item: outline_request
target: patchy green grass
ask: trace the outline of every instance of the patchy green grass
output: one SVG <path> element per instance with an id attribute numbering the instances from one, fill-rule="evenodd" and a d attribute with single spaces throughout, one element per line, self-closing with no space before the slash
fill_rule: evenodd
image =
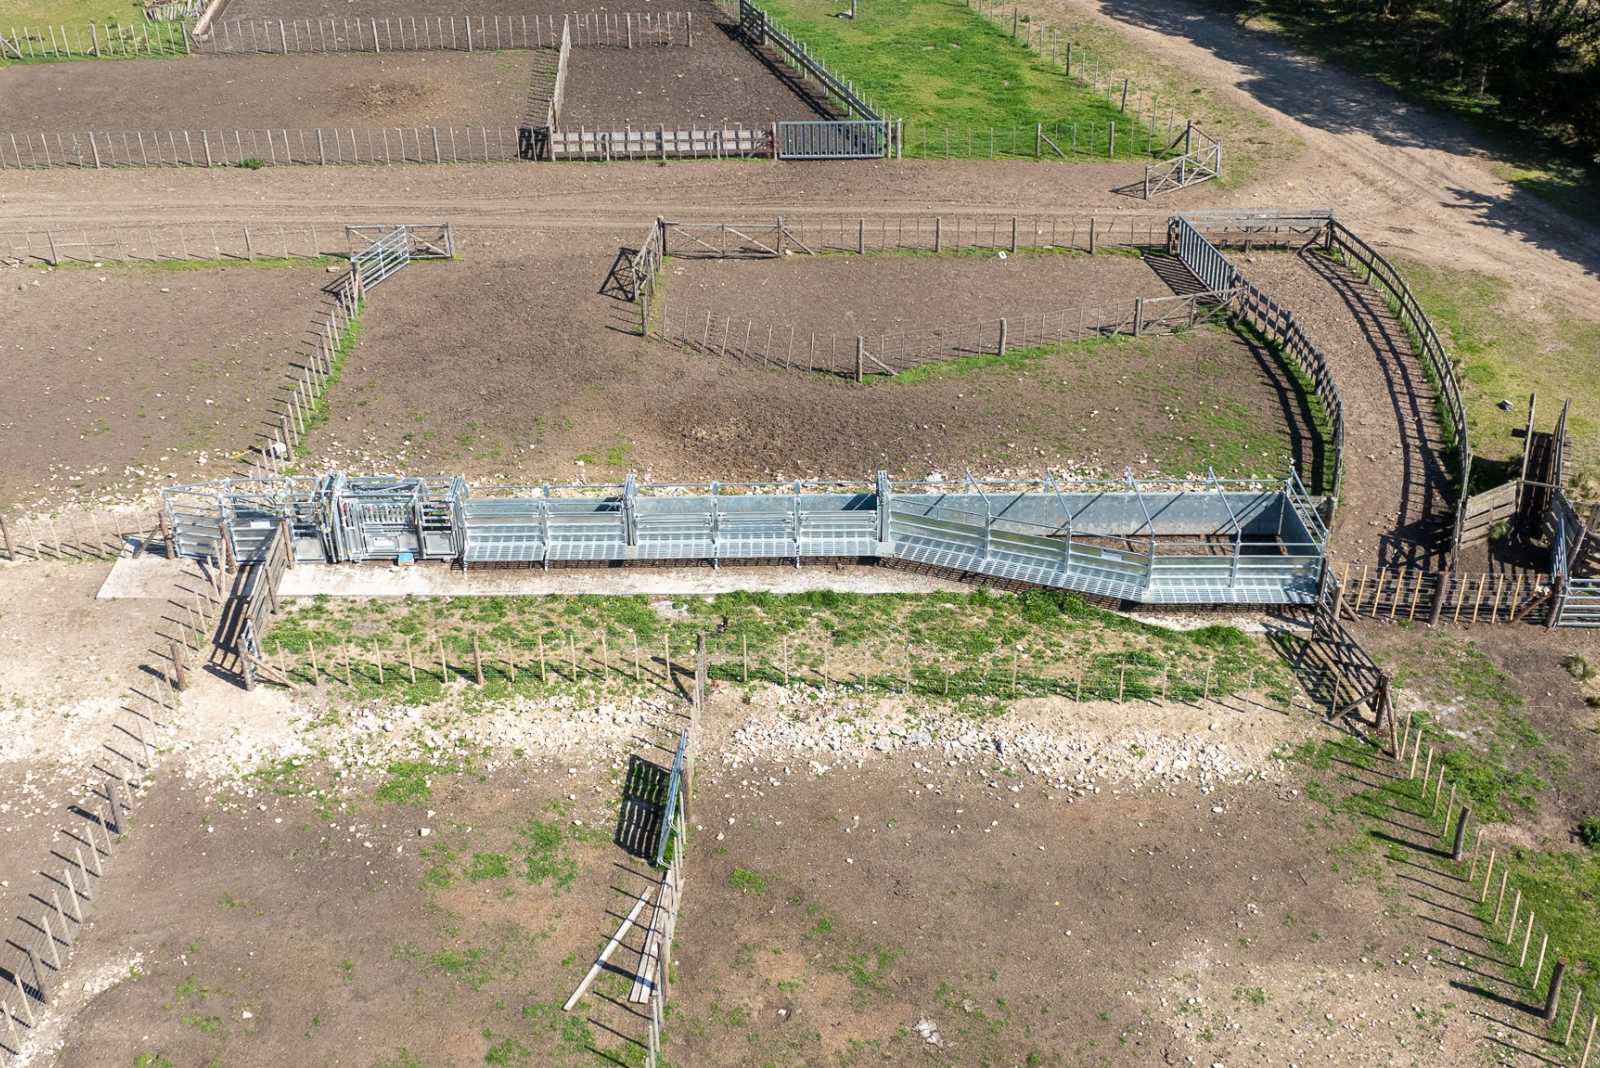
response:
<path id="1" fill-rule="evenodd" d="M 361 329 L 360 316 L 366 304 L 362 301 L 358 303 L 355 312 L 336 339 L 329 363 L 329 372 L 322 380 L 305 416 L 305 432 L 296 448 L 296 459 L 304 455 L 312 432 L 324 425 L 330 417 L 329 397 L 339 382 L 347 360 L 359 341 Z"/>
<path id="2" fill-rule="evenodd" d="M 728 883 L 731 888 L 747 894 L 764 894 L 768 888 L 768 881 L 766 877 L 758 872 L 740 867 L 736 867 L 729 876 Z"/>
<path id="3" fill-rule="evenodd" d="M 717 680 L 815 686 L 823 683 L 968 700 L 1054 695 L 1088 699 L 1192 698 L 1264 690 L 1287 701 L 1291 676 L 1264 644 L 1225 624 L 1183 632 L 1147 624 L 1090 606 L 1075 596 L 1040 591 L 1016 595 L 981 592 L 924 595 L 856 595 L 827 592 L 792 595 L 741 593 L 674 601 L 677 618 L 666 618 L 644 597 L 552 597 L 408 598 L 398 601 L 316 598 L 288 603 L 264 641 L 269 650 L 282 650 L 294 674 L 310 682 L 309 648 L 318 647 L 325 664 L 331 651 L 355 641 L 368 659 L 350 669 L 354 694 L 412 700 L 417 689 L 394 663 L 409 634 L 424 651 L 430 638 L 446 644 L 449 672 L 441 673 L 436 653 L 422 652 L 417 667 L 436 698 L 444 681 L 472 680 L 473 637 L 484 652 L 485 687 L 466 691 L 473 707 L 553 687 L 634 686 L 659 687 L 668 651 L 678 672 L 690 661 L 697 633 L 708 634 L 709 674 Z M 421 803 L 428 771 L 422 767 L 392 770 L 379 799 Z M 390 661 L 382 685 L 369 659 L 374 646 Z M 344 669 L 320 677 L 344 685 Z"/>
<path id="4" fill-rule="evenodd" d="M 835 0 L 772 0 L 763 6 L 841 77 L 852 81 L 886 117 L 905 120 L 905 156 L 929 158 L 1035 157 L 1035 124 L 1046 124 L 1063 150 L 1071 153 L 1069 129 L 1076 128 L 1081 152 L 1073 158 L 1106 158 L 1109 123 L 1119 126 L 1115 156 L 1130 159 L 1165 145 L 1161 133 L 1152 138 L 1136 119 L 1102 97 L 1086 89 L 957 0 L 870 0 L 856 20 L 838 18 Z M 1045 148 L 1046 158 L 1060 158 Z"/>
<path id="5" fill-rule="evenodd" d="M 1563 399 L 1573 399 L 1568 427 L 1576 460 L 1574 479 L 1586 496 L 1600 496 L 1600 382 L 1589 370 L 1595 351 L 1600 351 L 1600 320 L 1579 318 L 1551 301 L 1534 307 L 1512 306 L 1510 284 L 1488 275 L 1400 258 L 1396 263 L 1458 365 L 1476 466 L 1490 465 L 1475 481 L 1491 486 L 1512 475 L 1511 460 L 1521 458 L 1522 440 L 1511 435 L 1525 426 L 1528 394 L 1540 393 L 1539 429 L 1552 430 Z M 1496 406 L 1502 398 L 1514 402 L 1513 410 L 1505 413 Z"/>
<path id="6" fill-rule="evenodd" d="M 142 4 L 133 0 L 0 0 L 0 27 L 9 41 L 14 32 L 24 59 L 0 58 L 0 69 L 21 63 L 130 58 L 125 53 L 136 45 L 136 58 L 150 58 L 145 45 L 145 31 L 149 31 L 150 51 L 155 58 L 186 55 L 183 24 L 176 22 L 146 22 Z"/>
<path id="7" fill-rule="evenodd" d="M 1551 851 L 1522 849 L 1500 854 L 1510 873 L 1506 894 L 1509 903 L 1518 889 L 1522 892 L 1524 918 L 1531 909 L 1536 925 L 1526 966 L 1517 967 L 1524 924 L 1510 940 L 1512 970 L 1525 988 L 1531 982 L 1541 932 L 1548 930 L 1551 949 L 1547 955 L 1540 983 L 1547 982 L 1554 958 L 1569 960 L 1568 985 L 1575 983 L 1582 989 L 1584 1006 L 1593 1006 L 1600 995 L 1600 913 L 1593 904 L 1600 899 L 1600 857 L 1587 847 Z M 1473 904 L 1480 919 L 1488 926 L 1493 920 L 1498 901 L 1498 876 L 1485 901 Z M 1563 1011 L 1554 1028 L 1557 1034 L 1564 1028 L 1573 997 L 1563 997 Z M 1508 903 L 1502 914 L 1499 931 L 1504 936 L 1510 910 Z"/>
<path id="8" fill-rule="evenodd" d="M 882 380 L 895 385 L 910 386 L 968 376 L 976 372 L 994 370 L 1017 371 L 1034 364 L 1046 357 L 1068 351 L 1078 354 L 1091 354 L 1103 349 L 1147 346 L 1155 342 L 1118 335 L 1110 337 L 1098 337 L 1069 343 L 1022 347 L 1009 347 L 1003 355 L 998 352 L 966 355 L 922 364 L 886 377 Z"/>
<path id="9" fill-rule="evenodd" d="M 1382 657 L 1395 676 L 1395 685 L 1426 697 L 1436 711 L 1415 713 L 1412 720 L 1432 738 L 1437 738 L 1452 782 L 1471 800 L 1477 818 L 1493 822 L 1536 813 L 1538 794 L 1548 783 L 1566 772 L 1568 762 L 1527 719 L 1524 701 L 1507 676 L 1473 642 L 1441 632 L 1430 632 Z"/>

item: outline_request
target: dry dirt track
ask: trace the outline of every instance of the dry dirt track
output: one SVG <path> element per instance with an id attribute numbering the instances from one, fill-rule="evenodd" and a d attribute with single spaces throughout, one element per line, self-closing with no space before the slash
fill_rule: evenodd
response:
<path id="1" fill-rule="evenodd" d="M 1485 149 L 1462 124 L 1407 104 L 1374 81 L 1337 70 L 1293 51 L 1286 41 L 1181 0 L 1036 0 L 1024 5 L 1065 21 L 1096 20 L 1160 55 L 1163 60 L 1221 88 L 1222 96 L 1262 113 L 1272 124 L 1301 138 L 1309 149 L 1281 181 L 1268 177 L 1238 200 L 1269 206 L 1331 205 L 1368 230 L 1401 235 L 1395 243 L 1424 257 L 1493 274 L 1523 286 L 1538 281 L 1579 308 L 1596 304 L 1595 278 L 1600 272 L 1600 236 L 1495 175 Z"/>

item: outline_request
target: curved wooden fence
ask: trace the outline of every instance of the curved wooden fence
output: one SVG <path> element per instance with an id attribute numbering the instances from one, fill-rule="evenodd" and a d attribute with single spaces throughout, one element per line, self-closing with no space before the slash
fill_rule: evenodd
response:
<path id="1" fill-rule="evenodd" d="M 1437 393 L 1441 416 L 1455 452 L 1457 487 L 1457 500 L 1452 538 L 1452 554 L 1460 550 L 1470 482 L 1471 452 L 1464 404 L 1452 361 L 1430 320 L 1396 268 L 1384 257 L 1330 214 L 1327 232 L 1327 248 L 1350 264 L 1360 266 L 1366 273 L 1366 281 L 1382 291 L 1423 357 L 1426 370 Z"/>

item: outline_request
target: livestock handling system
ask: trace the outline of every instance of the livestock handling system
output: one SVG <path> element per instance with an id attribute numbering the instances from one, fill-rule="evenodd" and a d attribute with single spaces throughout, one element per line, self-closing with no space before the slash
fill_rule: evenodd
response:
<path id="1" fill-rule="evenodd" d="M 1324 569 L 1327 534 L 1316 505 L 1292 470 L 1283 480 L 1221 480 L 1214 475 L 1188 480 L 1084 480 L 897 482 L 881 471 L 872 481 L 775 484 L 641 485 L 631 475 L 620 485 L 554 486 L 470 486 L 460 477 L 322 475 L 230 480 L 166 488 L 162 502 L 177 551 L 186 557 L 255 563 L 283 532 L 297 561 L 327 563 L 441 561 L 467 568 L 475 565 L 610 566 L 627 563 L 740 561 L 776 564 L 842 558 L 905 564 L 1077 592 L 1121 602 L 1156 604 L 1309 604 L 1315 600 Z"/>

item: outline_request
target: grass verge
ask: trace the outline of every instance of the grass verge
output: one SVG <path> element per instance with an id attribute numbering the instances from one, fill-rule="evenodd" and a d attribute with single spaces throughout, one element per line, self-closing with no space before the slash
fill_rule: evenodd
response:
<path id="1" fill-rule="evenodd" d="M 1080 131 L 1083 143 L 1105 145 L 1107 123 L 1118 123 L 1117 159 L 1149 155 L 1150 140 L 1133 134 L 1138 124 L 1113 105 L 1075 83 L 957 0 L 876 0 L 860 10 L 858 20 L 838 19 L 834 0 L 768 0 L 766 8 L 842 77 L 850 80 L 888 116 L 906 121 L 906 156 L 974 158 L 1009 157 L 1035 158 L 1035 124 Z M 1089 142 L 1091 130 L 1098 131 L 1099 142 Z"/>
<path id="2" fill-rule="evenodd" d="M 312 680 L 311 651 L 317 649 L 319 678 L 356 691 L 419 704 L 439 699 L 447 682 L 475 679 L 480 657 L 486 684 L 476 699 L 487 702 L 556 686 L 661 685 L 665 657 L 670 653 L 676 673 L 691 667 L 696 637 L 707 633 L 710 677 L 731 682 L 811 686 L 846 685 L 885 692 L 975 701 L 972 711 L 994 715 L 1003 699 L 1051 695 L 1079 699 L 1194 699 L 1256 690 L 1287 704 L 1293 680 L 1266 646 L 1228 625 L 1177 631 L 1128 619 L 1061 593 L 998 595 L 979 592 L 920 595 L 736 594 L 680 600 L 660 611 L 645 597 L 530 597 L 363 599 L 316 598 L 288 603 L 263 642 L 270 656 L 284 655 L 297 678 Z M 405 661 L 408 637 L 416 681 Z"/>
<path id="3" fill-rule="evenodd" d="M 1600 433 L 1600 384 L 1588 370 L 1594 352 L 1600 349 L 1600 321 L 1580 318 L 1552 300 L 1518 309 L 1511 302 L 1511 285 L 1489 275 L 1398 258 L 1396 264 L 1455 359 L 1466 405 L 1475 463 L 1490 465 L 1488 485 L 1504 480 L 1490 475 L 1508 475 L 1512 460 L 1520 460 L 1522 445 L 1519 435 L 1525 424 L 1527 395 L 1540 393 L 1539 429 L 1551 430 L 1563 399 L 1574 401 L 1568 424 L 1572 447 L 1568 468 L 1584 497 L 1600 496 L 1600 452 L 1595 445 Z M 1512 400 L 1512 411 L 1500 410 L 1499 401 Z"/>

